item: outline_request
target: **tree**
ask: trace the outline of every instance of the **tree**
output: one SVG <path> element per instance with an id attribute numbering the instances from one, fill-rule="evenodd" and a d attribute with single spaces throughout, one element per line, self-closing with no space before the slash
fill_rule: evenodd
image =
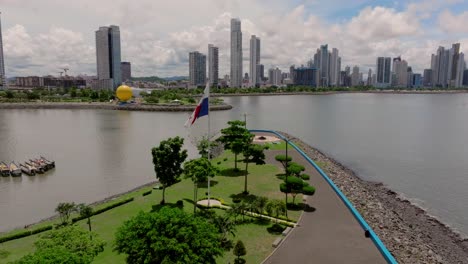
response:
<path id="1" fill-rule="evenodd" d="M 268 215 L 273 216 L 277 219 L 279 215 L 283 215 L 287 213 L 286 205 L 283 201 L 279 200 L 270 200 L 266 205 L 266 210 L 268 214 Z"/>
<path id="2" fill-rule="evenodd" d="M 200 155 L 203 157 L 208 158 L 208 151 L 209 147 L 211 149 L 216 146 L 217 146 L 216 142 L 212 142 L 208 140 L 208 137 L 202 137 L 202 139 L 196 144 Z"/>
<path id="3" fill-rule="evenodd" d="M 55 210 L 58 214 L 59 213 L 62 224 L 63 225 L 67 224 L 70 216 L 73 211 L 75 210 L 76 206 L 74 202 L 70 203 L 66 202 L 62 203 L 59 203 Z"/>
<path id="4" fill-rule="evenodd" d="M 246 253 L 246 249 L 242 241 L 240 240 L 238 240 L 233 250 L 233 254 L 237 257 L 236 263 L 241 263 L 241 261 L 239 261 L 241 257 L 241 256 L 245 256 L 247 252 Z"/>
<path id="5" fill-rule="evenodd" d="M 92 207 L 89 206 L 84 204 L 79 204 L 77 207 L 77 211 L 78 211 L 81 217 L 87 218 L 87 223 L 89 228 L 89 232 L 93 231 L 92 230 L 91 225 L 91 216 L 93 215 L 93 211 Z M 90 238 L 92 238 L 91 235 L 90 233 Z"/>
<path id="6" fill-rule="evenodd" d="M 288 163 L 292 161 L 292 157 L 291 156 L 287 156 L 282 154 L 279 155 L 277 155 L 276 154 L 275 159 L 278 161 L 283 165 L 285 172 L 286 174 L 287 172 Z"/>
<path id="7" fill-rule="evenodd" d="M 288 165 L 286 172 L 287 172 L 287 175 L 292 175 L 298 177 L 300 177 L 300 175 L 304 170 L 305 172 L 305 167 L 299 164 L 292 162 Z"/>
<path id="8" fill-rule="evenodd" d="M 268 202 L 268 198 L 264 197 L 257 197 L 254 202 L 255 208 L 256 208 L 256 212 L 260 214 L 264 214 L 265 209 L 266 205 Z"/>
<path id="9" fill-rule="evenodd" d="M 222 136 L 217 140 L 223 144 L 225 150 L 230 150 L 234 153 L 235 157 L 235 170 L 237 170 L 237 158 L 238 154 L 242 153 L 246 144 L 251 142 L 254 136 L 250 131 L 245 128 L 245 122 L 237 120 L 229 121 L 228 122 L 229 127 L 225 128 L 221 130 Z"/>
<path id="10" fill-rule="evenodd" d="M 50 231 L 41 236 L 34 244 L 37 250 L 33 253 L 28 255 L 13 263 L 18 264 L 49 263 L 51 264 L 56 263 L 86 264 L 91 263 L 98 254 L 104 250 L 105 242 L 95 235 L 94 236 L 94 241 L 89 238 L 87 232 L 81 228 L 75 225 L 71 225 L 66 227 Z"/>
<path id="11" fill-rule="evenodd" d="M 296 177 L 287 177 L 284 182 L 280 184 L 280 191 L 286 194 L 286 205 L 287 203 L 287 194 L 289 194 L 290 193 L 293 197 L 293 204 L 295 203 L 295 199 L 298 194 L 311 195 L 315 194 L 315 187 L 311 186 L 300 178 Z"/>
<path id="12" fill-rule="evenodd" d="M 216 257 L 223 255 L 224 251 L 220 241 L 220 235 L 217 229 L 212 223 L 208 222 L 203 218 L 186 213 L 180 209 L 164 207 L 157 213 L 140 212 L 138 215 L 127 221 L 117 229 L 114 250 L 120 253 L 127 254 L 126 259 L 127 263 L 215 263 Z"/>
<path id="13" fill-rule="evenodd" d="M 246 163 L 245 172 L 245 173 L 244 193 L 248 193 L 247 188 L 248 164 L 250 163 L 254 163 L 257 165 L 261 165 L 265 164 L 265 160 L 264 147 L 261 145 L 250 143 L 248 143 L 245 147 L 243 151 L 244 159 L 245 165 Z"/>
<path id="14" fill-rule="evenodd" d="M 12 91 L 8 90 L 6 92 L 6 98 L 11 99 L 15 97 L 15 95 Z"/>
<path id="15" fill-rule="evenodd" d="M 213 178 L 218 171 L 207 158 L 203 158 L 194 159 L 189 161 L 184 164 L 184 170 L 185 178 L 189 178 L 193 181 L 194 185 L 194 214 L 196 209 L 198 187 L 199 184 L 207 181 L 208 177 Z"/>
<path id="16" fill-rule="evenodd" d="M 160 145 L 152 149 L 153 162 L 156 175 L 157 178 L 162 185 L 163 189 L 161 204 L 165 204 L 165 189 L 170 186 L 178 182 L 179 178 L 183 171 L 181 166 L 187 157 L 187 150 L 182 150 L 184 139 L 179 137 L 171 138 L 161 141 Z"/>

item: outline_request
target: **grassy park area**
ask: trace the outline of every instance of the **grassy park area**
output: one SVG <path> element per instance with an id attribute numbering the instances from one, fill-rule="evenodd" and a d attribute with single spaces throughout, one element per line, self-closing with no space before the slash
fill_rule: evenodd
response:
<path id="1" fill-rule="evenodd" d="M 162 197 L 162 190 L 153 190 L 149 195 L 143 196 L 142 194 L 152 189 L 151 187 L 147 187 L 124 195 L 113 200 L 96 206 L 95 210 L 110 204 L 130 197 L 134 197 L 133 201 L 91 217 L 93 231 L 97 233 L 106 243 L 104 251 L 95 258 L 93 263 L 125 263 L 125 256 L 113 251 L 116 230 L 127 220 L 133 217 L 140 211 L 149 212 L 157 208 Z M 217 198 L 224 204 L 229 206 L 234 204 L 233 198 L 241 196 L 244 189 L 244 162 L 238 162 L 240 171 L 234 171 L 234 154 L 230 151 L 225 151 L 220 156 L 213 160 L 213 164 L 219 168 L 219 174 L 211 180 L 211 197 Z M 259 263 L 273 251 L 272 243 L 278 235 L 269 233 L 266 229 L 271 226 L 271 222 L 255 219 L 251 221 L 236 225 L 236 234 L 233 241 L 242 240 L 248 252 L 244 259 L 249 263 Z M 280 191 L 279 186 L 282 181 L 278 176 L 284 173 L 283 168 L 270 164 L 260 165 L 250 164 L 248 169 L 249 173 L 248 180 L 248 190 L 251 195 L 262 196 L 271 199 L 284 199 L 285 195 Z M 25 255 L 34 251 L 33 244 L 41 234 L 38 234 L 6 242 L 0 244 L 0 263 L 5 263 L 16 260 Z M 183 179 L 178 183 L 166 188 L 166 205 L 175 205 L 177 201 L 183 200 L 184 211 L 193 213 L 193 182 L 189 179 Z M 230 250 L 217 260 L 218 263 L 234 263 L 235 257 Z M 295 221 L 299 219 L 302 210 L 288 210 L 288 218 Z M 198 201 L 206 197 L 207 185 L 199 187 Z M 58 223 L 58 220 L 51 220 L 29 227 L 35 228 L 53 223 Z M 275 144 L 269 144 L 271 149 L 284 149 L 285 143 Z M 86 220 L 82 220 L 77 223 L 85 229 L 87 228 Z M 300 193 L 296 199 L 296 203 L 302 200 Z M 9 235 L 22 230 L 16 230 L 4 235 Z M 237 158 L 242 161 L 242 154 Z M 215 209 L 221 213 L 222 209 Z"/>

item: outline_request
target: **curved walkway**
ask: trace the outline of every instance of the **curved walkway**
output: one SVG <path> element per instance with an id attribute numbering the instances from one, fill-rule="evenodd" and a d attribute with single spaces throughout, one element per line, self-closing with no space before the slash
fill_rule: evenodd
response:
<path id="1" fill-rule="evenodd" d="M 307 198 L 305 203 L 312 209 L 303 213 L 298 224 L 280 245 L 263 263 L 271 264 L 276 263 L 342 263 L 353 264 L 370 263 L 374 264 L 387 263 L 376 247 L 370 239 L 365 237 L 364 231 L 351 213 L 330 186 L 316 170 L 313 166 L 306 161 L 300 154 L 291 147 L 288 150 L 288 154 L 294 159 L 292 160 L 306 167 L 305 173 L 310 175 L 309 183 L 317 188 L 315 195 Z M 273 158 L 278 154 L 284 154 L 284 150 L 269 150 L 265 152 L 268 164 L 276 164 L 282 168 L 281 164 Z M 254 133 L 258 135 L 261 133 Z"/>

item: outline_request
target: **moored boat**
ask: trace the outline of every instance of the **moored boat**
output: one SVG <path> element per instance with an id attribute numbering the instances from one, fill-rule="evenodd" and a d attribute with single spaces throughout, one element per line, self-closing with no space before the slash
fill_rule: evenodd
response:
<path id="1" fill-rule="evenodd" d="M 20 164 L 20 167 L 23 173 L 29 176 L 34 176 L 36 174 L 35 167 L 25 164 Z"/>
<path id="2" fill-rule="evenodd" d="M 9 166 L 10 174 L 10 175 L 14 177 L 18 177 L 22 175 L 22 171 L 21 170 L 15 162 L 11 162 Z"/>
<path id="3" fill-rule="evenodd" d="M 44 173 L 44 169 L 36 164 L 34 161 L 33 163 L 30 159 L 29 163 L 27 160 L 25 163 L 27 165 L 32 166 L 30 167 L 34 168 L 35 172 L 40 174 Z"/>
<path id="4" fill-rule="evenodd" d="M 41 156 L 40 155 L 40 159 L 41 159 L 49 166 L 51 167 L 49 168 L 55 168 L 55 161 L 46 159 L 45 157 Z"/>
<path id="5" fill-rule="evenodd" d="M 0 162 L 0 175 L 3 176 L 8 176 L 10 175 L 10 171 L 8 166 L 3 162 Z"/>
<path id="6" fill-rule="evenodd" d="M 32 161 L 36 162 L 34 163 L 36 164 L 41 167 L 42 167 L 44 171 L 48 171 L 49 170 L 49 166 L 43 161 L 40 159 L 33 159 Z"/>

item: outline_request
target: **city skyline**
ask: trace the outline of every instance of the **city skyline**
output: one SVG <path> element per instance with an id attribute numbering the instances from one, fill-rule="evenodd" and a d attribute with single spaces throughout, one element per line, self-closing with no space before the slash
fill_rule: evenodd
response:
<path id="1" fill-rule="evenodd" d="M 389 3 L 389 1 L 359 1 L 359 4 L 340 2 L 340 7 L 331 8 L 328 14 L 335 12 L 341 13 L 334 20 L 317 12 L 317 4 L 281 3 L 275 2 L 269 3 L 270 11 L 264 11 L 265 4 L 253 0 L 252 10 L 240 11 L 245 2 L 239 1 L 238 7 L 223 1 L 219 4 L 208 1 L 199 1 L 201 6 L 209 5 L 215 15 L 192 22 L 192 17 L 161 27 L 158 23 L 146 22 L 139 19 L 131 21 L 109 14 L 98 16 L 94 13 L 104 8 L 99 3 L 94 10 L 86 9 L 85 4 L 77 3 L 75 8 L 78 15 L 85 11 L 90 12 L 89 18 L 79 24 L 59 17 L 46 17 L 43 22 L 37 24 L 25 18 L 34 9 L 37 14 L 46 16 L 48 11 L 44 7 L 49 7 L 46 0 L 43 6 L 20 7 L 17 3 L 6 3 L 2 8 L 2 17 L 7 77 L 54 73 L 56 68 L 69 67 L 72 74 L 93 74 L 94 48 L 92 37 L 89 30 L 104 24 L 115 24 L 121 26 L 122 42 L 122 60 L 131 61 L 134 76 L 156 75 L 161 76 L 186 75 L 187 53 L 194 50 L 204 50 L 209 42 L 219 47 L 219 76 L 230 73 L 230 46 L 229 30 L 231 17 L 240 17 L 244 36 L 256 35 L 262 40 L 262 63 L 267 69 L 273 66 L 286 71 L 291 64 L 305 65 L 319 46 L 325 44 L 338 49 L 342 58 L 341 65 L 357 65 L 365 72 L 371 67 L 375 73 L 375 58 L 404 56 L 415 72 L 421 72 L 430 66 L 430 55 L 439 46 L 449 46 L 453 43 L 461 43 L 461 52 L 467 52 L 468 40 L 463 34 L 468 31 L 462 27 L 467 7 L 466 2 L 417 1 Z M 242 41 L 243 51 L 243 73 L 248 72 L 249 58 L 249 39 L 245 36 Z M 175 4 L 164 5 L 142 1 L 149 11 L 167 7 Z M 129 17 L 139 9 L 133 7 L 128 10 Z M 56 10 L 67 11 L 67 6 L 58 5 Z M 123 7 L 117 3 L 116 10 Z"/>

